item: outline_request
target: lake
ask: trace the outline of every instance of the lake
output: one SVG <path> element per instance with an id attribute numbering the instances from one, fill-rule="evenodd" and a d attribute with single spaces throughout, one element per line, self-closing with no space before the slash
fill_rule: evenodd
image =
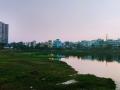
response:
<path id="1" fill-rule="evenodd" d="M 79 57 L 81 56 L 77 57 L 70 56 L 68 57 L 60 59 L 65 62 L 77 71 L 78 71 L 78 74 L 92 74 L 97 76 L 100 77 L 110 78 L 114 80 L 117 86 L 116 90 L 120 90 L 120 57 L 116 56 L 114 57 L 113 55 L 112 57 L 108 56 L 89 56 Z"/>

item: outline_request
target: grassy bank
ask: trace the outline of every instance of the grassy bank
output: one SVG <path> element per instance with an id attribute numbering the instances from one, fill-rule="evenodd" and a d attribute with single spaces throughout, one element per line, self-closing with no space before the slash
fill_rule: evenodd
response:
<path id="1" fill-rule="evenodd" d="M 52 57 L 46 54 L 36 53 L 28 53 L 22 52 L 22 53 L 4 52 L 0 52 L 0 90 L 115 90 L 115 84 L 111 79 L 101 78 L 91 75 L 76 75 L 77 72 L 75 71 L 69 66 L 66 63 L 58 61 L 52 60 L 47 59 Z M 72 84 L 66 85 L 62 84 L 62 83 L 70 80 L 76 80 L 77 82 Z"/>

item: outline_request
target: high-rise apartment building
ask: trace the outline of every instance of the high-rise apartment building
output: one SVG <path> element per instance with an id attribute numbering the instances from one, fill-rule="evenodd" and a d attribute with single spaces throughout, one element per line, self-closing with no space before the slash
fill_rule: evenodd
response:
<path id="1" fill-rule="evenodd" d="M 4 43 L 7 44 L 8 42 L 8 29 L 9 27 L 7 26 L 9 25 L 2 22 L 0 22 L 0 43 Z"/>

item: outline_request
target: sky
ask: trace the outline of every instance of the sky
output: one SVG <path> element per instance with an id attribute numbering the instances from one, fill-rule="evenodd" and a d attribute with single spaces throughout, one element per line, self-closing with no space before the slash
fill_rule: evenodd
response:
<path id="1" fill-rule="evenodd" d="M 109 39 L 115 39 L 120 38 L 120 0 L 0 0 L 0 21 L 2 21 L 5 23 L 9 24 L 9 42 L 30 41 L 31 41 L 35 40 L 39 42 L 43 41 L 52 40 L 59 38 L 63 41 L 72 41 L 89 40 L 101 38 L 101 39 L 105 39 L 107 33 Z"/>

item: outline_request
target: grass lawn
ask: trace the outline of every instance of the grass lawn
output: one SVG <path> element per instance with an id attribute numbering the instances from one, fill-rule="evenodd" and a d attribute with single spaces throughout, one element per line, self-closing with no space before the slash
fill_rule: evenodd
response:
<path id="1" fill-rule="evenodd" d="M 0 53 L 0 90 L 115 90 L 115 84 L 111 79 L 101 78 L 91 75 L 76 75 L 77 72 L 75 71 L 69 66 L 66 63 L 58 61 L 51 60 L 47 59 L 49 58 L 49 55 L 44 55 L 32 53 L 17 53 L 4 52 Z M 61 84 L 62 83 L 67 81 L 70 80 L 75 80 L 78 82 L 67 85 Z"/>

